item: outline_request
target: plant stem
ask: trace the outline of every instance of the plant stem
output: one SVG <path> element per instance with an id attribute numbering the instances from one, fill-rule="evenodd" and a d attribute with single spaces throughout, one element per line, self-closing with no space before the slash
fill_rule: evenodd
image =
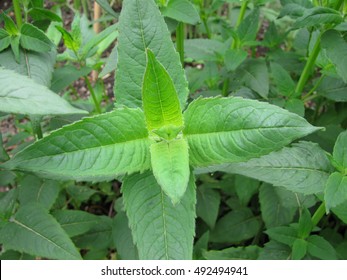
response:
<path id="1" fill-rule="evenodd" d="M 321 83 L 323 80 L 325 76 L 323 73 L 317 82 L 313 87 L 307 94 L 302 97 L 302 101 L 305 102 L 312 99 L 311 96 L 312 94 L 317 88 Z"/>
<path id="2" fill-rule="evenodd" d="M 317 226 L 317 225 L 322 218 L 325 214 L 326 213 L 325 208 L 325 202 L 322 202 L 321 204 L 315 212 L 314 215 L 313 215 L 311 220 L 312 220 L 313 227 Z"/>
<path id="3" fill-rule="evenodd" d="M 176 29 L 176 45 L 178 53 L 179 53 L 180 59 L 182 66 L 184 66 L 184 48 L 185 30 L 185 26 L 183 22 L 179 22 L 179 23 Z"/>
<path id="4" fill-rule="evenodd" d="M 15 16 L 17 25 L 19 29 L 21 28 L 22 24 L 22 19 L 21 10 L 19 2 L 19 0 L 12 0 L 13 5 L 14 9 Z"/>
<path id="5" fill-rule="evenodd" d="M 90 82 L 88 77 L 86 76 L 84 76 L 84 77 L 87 87 L 91 94 L 95 107 L 96 112 L 99 114 L 101 114 L 101 110 L 100 105 L 97 100 L 94 90 Z"/>
<path id="6" fill-rule="evenodd" d="M 320 36 L 319 36 L 309 56 L 303 71 L 301 75 L 298 83 L 295 90 L 295 94 L 299 96 L 300 95 L 301 95 L 305 85 L 310 75 L 310 73 L 318 55 L 320 51 Z"/>
<path id="7" fill-rule="evenodd" d="M 240 11 L 235 27 L 236 28 L 240 25 L 244 18 L 246 10 L 247 10 L 247 8 L 249 0 L 245 0 L 245 2 L 244 0 L 241 6 Z M 231 49 L 236 49 L 238 47 L 238 43 L 237 40 L 234 39 L 232 43 Z"/>
<path id="8" fill-rule="evenodd" d="M 223 84 L 222 92 L 222 96 L 224 96 L 224 97 L 228 96 L 229 85 L 230 83 L 229 78 L 225 78 Z"/>

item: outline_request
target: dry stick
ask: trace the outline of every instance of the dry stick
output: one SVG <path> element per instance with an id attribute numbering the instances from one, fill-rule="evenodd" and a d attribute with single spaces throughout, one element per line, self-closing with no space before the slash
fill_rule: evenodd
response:
<path id="1" fill-rule="evenodd" d="M 101 8 L 99 4 L 95 1 L 94 2 L 94 21 L 93 28 L 96 34 L 100 33 L 101 29 L 101 26 L 99 20 L 101 16 Z M 92 76 L 92 81 L 94 82 L 97 80 L 98 76 L 98 72 L 95 70 L 93 70 L 91 74 Z"/>

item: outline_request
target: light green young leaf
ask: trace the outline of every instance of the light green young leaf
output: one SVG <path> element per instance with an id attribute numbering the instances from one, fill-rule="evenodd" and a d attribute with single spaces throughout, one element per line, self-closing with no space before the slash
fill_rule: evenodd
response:
<path id="1" fill-rule="evenodd" d="M 33 202 L 39 203 L 47 209 L 50 209 L 53 205 L 58 196 L 60 189 L 59 182 L 50 180 L 42 180 L 35 176 L 28 175 L 20 183 L 18 190 L 18 199 L 21 205 L 24 205 Z"/>
<path id="2" fill-rule="evenodd" d="M 2 18 L 3 16 L 5 30 L 11 35 L 16 36 L 19 34 L 19 31 L 16 25 L 12 19 L 12 18 L 7 15 L 4 13 L 2 13 Z"/>
<path id="3" fill-rule="evenodd" d="M 124 0 L 119 23 L 119 36 L 118 51 L 119 57 L 115 81 L 115 95 L 118 104 L 122 104 L 131 107 L 136 107 L 141 106 L 142 86 L 146 65 L 146 55 L 145 51 L 147 48 L 151 49 L 158 60 L 164 67 L 173 81 L 175 88 L 180 100 L 181 108 L 185 107 L 186 101 L 188 94 L 188 87 L 178 54 L 175 50 L 171 40 L 171 36 L 157 6 L 153 0 L 146 1 L 130 0 Z"/>
<path id="4" fill-rule="evenodd" d="M 336 24 L 340 23 L 343 21 L 343 17 L 341 16 L 340 12 L 330 8 L 324 7 L 316 7 L 309 9 L 305 9 L 303 15 L 296 19 L 295 24 L 294 22 L 293 28 L 301 28 L 306 27 L 306 28 L 319 25 L 322 24 L 328 24 L 326 23 Z"/>
<path id="5" fill-rule="evenodd" d="M 343 168 L 347 169 L 347 131 L 343 131 L 345 132 L 340 133 L 336 141 L 333 152 L 333 157 L 336 162 L 340 165 L 341 169 Z"/>
<path id="6" fill-rule="evenodd" d="M 64 99 L 51 91 L 46 87 L 37 83 L 29 78 L 11 71 L 0 68 L 0 84 L 2 85 L 0 88 L 0 111 L 12 113 L 36 115 L 53 115 L 76 114 L 84 114 L 88 112 L 73 107 Z"/>
<path id="7" fill-rule="evenodd" d="M 174 206 L 169 198 L 164 193 L 156 181 L 154 176 L 149 172 L 142 174 L 136 174 L 126 177 L 122 186 L 123 197 L 127 214 L 135 243 L 138 249 L 140 259 L 176 259 L 180 260 L 192 258 L 193 248 L 193 238 L 195 230 L 195 207 L 196 199 L 194 179 L 191 175 L 187 190 L 180 203 Z"/>
<path id="8" fill-rule="evenodd" d="M 334 173 L 330 175 L 329 179 L 327 180 L 325 189 L 324 198 L 326 205 L 326 210 L 328 211 L 332 208 L 337 206 L 345 202 L 347 202 L 347 176 L 343 176 L 342 174 L 338 172 L 334 172 Z"/>
<path id="9" fill-rule="evenodd" d="M 217 221 L 216 225 L 211 232 L 210 237 L 210 241 L 218 243 L 226 243 L 224 242 L 237 243 L 249 239 L 255 236 L 258 232 L 260 228 L 261 224 L 259 218 L 253 215 L 252 211 L 248 208 L 244 208 L 242 209 L 234 210 L 230 212 Z"/>
<path id="10" fill-rule="evenodd" d="M 145 170 L 150 168 L 149 142 L 143 112 L 138 109 L 123 108 L 112 112 L 85 119 L 53 132 L 48 136 L 40 140 L 18 153 L 2 167 L 32 172 L 46 177 L 60 179 L 70 179 L 90 181 L 105 180 L 109 180 L 121 175 Z"/>
<path id="11" fill-rule="evenodd" d="M 112 50 L 112 51 L 108 58 L 107 59 L 103 69 L 102 70 L 99 75 L 100 77 L 104 77 L 105 76 L 116 69 L 117 68 L 118 58 L 118 53 L 117 46 L 115 46 Z"/>
<path id="12" fill-rule="evenodd" d="M 215 250 L 205 251 L 204 250 L 203 255 L 206 260 L 256 260 L 261 250 L 258 246 L 250 245 L 252 246 L 242 247 L 231 247 L 226 249 L 220 250 Z"/>
<path id="13" fill-rule="evenodd" d="M 11 43 L 10 43 L 12 51 L 14 55 L 15 59 L 15 60 L 18 64 L 20 60 L 20 47 L 19 43 L 20 37 L 18 36 L 14 36 L 16 37 L 11 37 Z"/>
<path id="14" fill-rule="evenodd" d="M 194 6 L 190 1 L 186 0 L 170 0 L 167 5 L 162 11 L 162 14 L 167 17 L 174 19 L 179 22 L 182 22 L 194 25 L 198 23 L 200 21 L 200 17 L 199 14 Z"/>
<path id="15" fill-rule="evenodd" d="M 99 220 L 97 216 L 84 211 L 76 210 L 55 210 L 52 214 L 53 216 L 69 236 L 70 237 L 78 236 L 87 232 L 94 226 L 97 224 Z"/>
<path id="16" fill-rule="evenodd" d="M 245 161 L 251 158 L 258 157 L 279 149 L 296 139 L 305 136 L 318 130 L 319 128 L 311 126 L 307 121 L 297 115 L 270 104 L 241 98 L 218 98 L 199 99 L 192 102 L 184 114 L 184 121 L 186 125 L 183 131 L 184 135 L 188 141 L 191 165 L 195 167 L 209 166 L 218 164 Z"/>
<path id="17" fill-rule="evenodd" d="M 11 249 L 38 256 L 54 259 L 59 259 L 72 260 L 81 259 L 81 257 L 75 246 L 55 219 L 51 215 L 50 216 L 45 208 L 39 204 L 33 203 L 21 207 L 16 214 L 10 223 L 7 224 L 2 228 L 0 236 L 0 241 L 6 249 Z"/>
<path id="18" fill-rule="evenodd" d="M 151 144 L 150 148 L 151 158 L 151 164 L 154 176 L 166 195 L 172 200 L 173 204 L 177 204 L 181 199 L 185 193 L 189 179 L 190 172 L 189 165 L 189 160 L 188 145 L 186 139 L 174 139 L 176 140 L 166 141 L 164 140 L 160 142 Z"/>
<path id="19" fill-rule="evenodd" d="M 276 227 L 269 229 L 268 228 L 265 232 L 271 239 L 286 245 L 291 246 L 292 246 L 297 238 L 297 230 L 291 227 L 285 226 L 279 226 L 281 227 Z"/>
<path id="20" fill-rule="evenodd" d="M 278 186 L 283 187 L 290 191 L 306 194 L 314 194 L 323 192 L 326 182 L 333 168 L 324 151 L 316 144 L 308 142 L 294 143 L 290 148 L 286 147 L 279 151 L 242 163 L 236 163 L 213 167 L 208 171 L 216 171 L 218 170 L 226 172 L 239 174 L 253 178 Z"/>
<path id="21" fill-rule="evenodd" d="M 3 29 L 0 29 L 0 52 L 9 47 L 10 45 L 11 39 L 10 34 Z"/>
<path id="22" fill-rule="evenodd" d="M 274 187 L 268 184 L 264 184 L 260 187 L 259 198 L 260 206 L 262 218 L 264 222 L 267 229 L 280 226 L 286 225 L 292 222 L 297 208 L 291 207 L 285 207 L 281 198 Z"/>
<path id="23" fill-rule="evenodd" d="M 321 43 L 322 49 L 326 50 L 326 55 L 336 68 L 337 74 L 342 78 L 345 83 L 347 83 L 347 43 L 338 31 L 334 30 L 328 30 L 322 35 L 321 39 Z"/>
<path id="24" fill-rule="evenodd" d="M 299 239 L 297 239 L 295 240 L 292 247 L 292 259 L 295 260 L 300 260 L 306 255 L 307 251 L 307 246 L 308 244 L 306 240 L 297 238 Z"/>
<path id="25" fill-rule="evenodd" d="M 33 51 L 26 51 L 20 50 L 20 60 L 18 63 L 16 62 L 12 52 L 9 50 L 0 53 L 0 66 L 1 66 L 9 70 L 12 70 L 22 75 L 27 76 L 32 79 L 36 82 L 49 88 L 50 88 L 51 84 L 52 74 L 53 70 L 56 60 L 56 52 L 55 50 L 45 53 L 40 53 Z"/>
<path id="26" fill-rule="evenodd" d="M 65 30 L 63 27 L 59 26 L 55 26 L 55 27 L 62 35 L 64 42 L 65 46 L 69 49 L 77 53 L 79 49 L 81 42 L 76 42 L 71 33 Z"/>
<path id="27" fill-rule="evenodd" d="M 26 49 L 31 50 L 38 52 L 46 52 L 50 51 L 53 46 L 53 44 L 48 38 L 45 34 L 45 33 L 35 26 L 31 24 L 25 23 L 24 23 L 21 28 L 21 32 L 20 41 L 21 46 Z"/>
<path id="28" fill-rule="evenodd" d="M 308 245 L 307 246 L 307 252 L 311 255 L 320 259 L 325 260 L 336 260 L 337 258 L 336 251 L 332 245 L 326 240 L 322 237 L 317 235 L 311 235 L 311 236 L 307 238 Z"/>
<path id="29" fill-rule="evenodd" d="M 146 51 L 147 55 L 147 64 L 145 74 L 143 79 L 142 94 L 144 114 L 145 113 L 147 127 L 149 132 L 153 131 L 155 129 L 160 129 L 168 125 L 179 127 L 183 126 L 183 120 L 179 100 L 173 82 L 168 73 L 160 62 L 155 57 L 151 50 L 147 49 Z"/>

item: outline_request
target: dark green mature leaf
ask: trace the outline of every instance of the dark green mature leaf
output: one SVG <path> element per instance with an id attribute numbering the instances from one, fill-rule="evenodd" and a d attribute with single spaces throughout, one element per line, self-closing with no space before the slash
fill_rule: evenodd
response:
<path id="1" fill-rule="evenodd" d="M 308 244 L 306 240 L 297 238 L 299 239 L 297 239 L 295 240 L 292 247 L 292 259 L 295 260 L 300 260 L 306 255 L 307 251 L 307 246 Z"/>
<path id="2" fill-rule="evenodd" d="M 197 216 L 200 217 L 212 230 L 214 227 L 218 216 L 220 201 L 221 203 L 221 198 L 220 193 L 206 186 L 202 185 L 197 190 L 197 204 L 196 208 Z"/>
<path id="3" fill-rule="evenodd" d="M 51 21 L 62 22 L 62 20 L 59 15 L 47 9 L 36 7 L 38 8 L 33 8 L 28 11 L 28 14 L 36 21 L 48 20 Z"/>
<path id="4" fill-rule="evenodd" d="M 277 63 L 271 63 L 271 75 L 278 90 L 279 94 L 289 97 L 290 96 L 295 92 L 295 84 L 289 73 L 279 64 Z"/>
<path id="5" fill-rule="evenodd" d="M 0 68 L 0 81 L 1 85 L 0 92 L 0 111 L 14 113 L 36 115 L 53 115 L 76 114 L 85 114 L 85 111 L 74 108 L 65 100 L 51 91 L 46 87 L 38 84 L 29 78 L 11 71 Z"/>
<path id="6" fill-rule="evenodd" d="M 190 1 L 186 0 L 170 0 L 167 6 L 162 10 L 162 14 L 167 17 L 169 17 L 176 20 L 177 21 L 187 23 L 192 25 L 196 24 L 200 21 L 200 17 L 199 14 L 194 6 Z"/>
<path id="7" fill-rule="evenodd" d="M 107 59 L 103 69 L 102 70 L 99 75 L 100 77 L 104 77 L 105 76 L 116 69 L 117 68 L 118 58 L 118 53 L 117 46 L 115 46 L 112 50 L 112 51 L 108 58 Z"/>
<path id="8" fill-rule="evenodd" d="M 322 237 L 317 235 L 313 235 L 307 238 L 308 245 L 307 246 L 307 252 L 311 255 L 320 259 L 325 260 L 336 260 L 337 258 L 336 251 L 332 245 Z"/>
<path id="9" fill-rule="evenodd" d="M 55 210 L 52 214 L 53 216 L 69 236 L 70 237 L 78 236 L 87 232 L 94 226 L 97 225 L 99 221 L 98 217 L 90 213 L 78 210 Z"/>
<path id="10" fill-rule="evenodd" d="M 16 204 L 17 199 L 18 195 L 18 191 L 17 189 L 13 189 L 5 193 L 5 195 L 0 198 L 0 221 L 3 220 L 8 220 L 11 216 L 13 211 Z"/>
<path id="11" fill-rule="evenodd" d="M 276 191 L 274 187 L 268 184 L 263 184 L 260 189 L 259 196 L 260 206 L 262 218 L 264 222 L 267 229 L 284 225 L 289 224 L 293 220 L 296 209 L 293 207 L 285 207 L 281 198 Z"/>
<path id="12" fill-rule="evenodd" d="M 248 208 L 242 208 L 244 209 L 234 210 L 230 212 L 217 221 L 216 227 L 212 230 L 210 237 L 210 241 L 218 243 L 222 243 L 227 242 L 235 243 L 243 241 L 251 238 L 255 236 L 258 232 L 260 228 L 261 224 L 259 218 L 253 215 L 252 211 Z"/>
<path id="13" fill-rule="evenodd" d="M 347 203 L 343 203 L 345 204 L 341 204 L 336 207 L 333 208 L 332 211 L 334 214 L 346 224 L 347 224 Z"/>
<path id="14" fill-rule="evenodd" d="M 126 177 L 123 183 L 122 190 L 125 207 L 135 243 L 138 249 L 140 259 L 191 259 L 193 251 L 193 238 L 195 230 L 195 206 L 196 200 L 194 179 L 192 175 L 186 192 L 180 203 L 174 206 L 169 198 L 164 194 L 151 172 L 147 172 L 142 174 L 136 174 Z"/>
<path id="15" fill-rule="evenodd" d="M 260 252 L 258 260 L 286 260 L 290 258 L 291 252 L 290 247 L 288 247 L 288 246 L 273 240 L 272 240 L 265 244 L 264 248 Z"/>
<path id="16" fill-rule="evenodd" d="M 18 63 L 16 62 L 12 52 L 9 50 L 0 53 L 0 66 L 1 66 L 7 69 L 12 70 L 22 75 L 27 76 L 32 79 L 36 82 L 49 88 L 51 84 L 52 74 L 56 59 L 56 51 L 52 50 L 51 52 L 45 53 L 40 53 L 32 51 L 20 51 L 20 60 Z"/>
<path id="17" fill-rule="evenodd" d="M 335 173 L 331 174 L 326 184 L 324 199 L 326 203 L 326 208 L 328 212 L 331 208 L 332 208 L 337 206 L 342 203 L 347 202 L 347 176 L 343 176 L 342 174 L 338 172 L 333 172 Z"/>
<path id="18" fill-rule="evenodd" d="M 11 39 L 10 35 L 6 30 L 2 29 L 0 29 L 0 52 L 9 47 L 10 45 Z"/>
<path id="19" fill-rule="evenodd" d="M 282 227 L 277 227 L 266 230 L 266 233 L 271 239 L 276 241 L 287 245 L 292 246 L 295 241 L 297 237 L 297 230 L 291 227 L 285 226 L 280 226 Z"/>
<path id="20" fill-rule="evenodd" d="M 208 260 L 253 260 L 257 259 L 260 251 L 260 248 L 257 246 L 249 246 L 245 247 L 232 247 L 225 249 L 221 250 L 217 250 L 205 251 L 203 253 L 204 258 Z"/>
<path id="21" fill-rule="evenodd" d="M 96 1 L 107 13 L 116 18 L 118 18 L 118 15 L 113 9 L 110 5 L 108 1 L 109 0 L 96 0 Z"/>
<path id="22" fill-rule="evenodd" d="M 258 192 L 259 186 L 259 181 L 244 176 L 236 175 L 234 176 L 235 180 L 234 187 L 237 195 L 241 204 L 245 206 L 247 206 L 251 199 L 254 194 Z"/>
<path id="23" fill-rule="evenodd" d="M 29 175 L 24 178 L 20 183 L 19 188 L 18 199 L 21 205 L 24 205 L 33 202 L 39 203 L 47 209 L 51 208 L 58 196 L 60 189 L 59 182 L 50 180 L 42 180 L 35 176 L 31 176 Z"/>
<path id="24" fill-rule="evenodd" d="M 219 170 L 231 173 L 236 173 L 263 181 L 277 186 L 281 186 L 291 191 L 306 194 L 315 194 L 323 191 L 327 180 L 333 168 L 324 151 L 316 144 L 308 142 L 294 143 L 290 149 L 286 147 L 279 151 L 268 154 L 257 159 L 252 159 L 244 163 L 235 163 L 211 169 L 215 170 Z"/>
<path id="25" fill-rule="evenodd" d="M 189 40 L 185 40 L 185 56 L 188 57 L 197 61 L 219 61 L 222 56 L 225 52 L 227 48 L 226 47 L 222 42 L 216 40 L 210 39 L 187 39 Z"/>
<path id="26" fill-rule="evenodd" d="M 9 159 L 9 157 L 6 151 L 3 146 L 2 134 L 0 132 L 0 162 L 1 162 L 5 161 Z"/>
<path id="27" fill-rule="evenodd" d="M 317 25 L 330 23 L 333 24 L 337 24 L 342 22 L 343 21 L 343 17 L 341 16 L 340 12 L 330 8 L 324 7 L 313 7 L 315 8 L 307 9 L 305 10 L 302 16 L 298 18 L 295 22 L 293 26 L 293 28 L 299 28 L 315 26 Z"/>
<path id="28" fill-rule="evenodd" d="M 347 169 L 347 144 L 346 146 L 347 140 L 347 131 L 343 131 L 345 132 L 340 133 L 336 141 L 333 152 L 333 157 L 337 164 L 340 165 L 341 169 L 343 168 Z"/>
<path id="29" fill-rule="evenodd" d="M 246 45 L 250 42 L 255 41 L 258 30 L 259 22 L 259 9 L 255 8 L 241 23 L 237 29 L 237 32 L 241 45 Z"/>
<path id="30" fill-rule="evenodd" d="M 312 222 L 311 215 L 309 211 L 305 208 L 303 208 L 299 219 L 298 232 L 298 237 L 303 239 L 307 238 L 310 234 L 314 226 Z"/>
<path id="31" fill-rule="evenodd" d="M 53 46 L 53 44 L 48 38 L 43 31 L 33 25 L 26 23 L 22 25 L 21 30 L 20 43 L 22 47 L 26 49 L 31 50 L 38 52 L 46 52 L 50 51 Z"/>
<path id="32" fill-rule="evenodd" d="M 77 247 L 85 249 L 99 250 L 106 249 L 112 247 L 113 243 L 112 236 L 112 219 L 107 216 L 97 216 L 97 223 L 93 225 L 91 229 L 87 232 L 81 235 L 74 237 L 73 240 Z"/>
<path id="33" fill-rule="evenodd" d="M 48 214 L 46 209 L 39 204 L 33 203 L 21 207 L 16 214 L 10 223 L 7 224 L 2 228 L 0 236 L 0 242 L 8 249 L 16 250 L 30 254 L 53 259 L 66 259 L 68 260 L 81 259 L 81 256 L 70 239 L 54 218 Z"/>
<path id="34" fill-rule="evenodd" d="M 347 83 L 347 43 L 338 31 L 334 30 L 328 30 L 322 35 L 321 40 L 321 44 L 322 48 L 326 51 L 326 55 L 336 68 L 337 74 L 342 78 L 345 83 Z"/>
<path id="35" fill-rule="evenodd" d="M 117 103 L 132 107 L 136 107 L 141 106 L 142 84 L 146 66 L 146 56 L 145 52 L 146 48 L 151 49 L 158 60 L 162 64 L 169 74 L 173 81 L 180 100 L 181 108 L 185 107 L 188 91 L 187 82 L 179 58 L 178 54 L 175 50 L 171 40 L 171 37 L 163 18 L 153 0 L 146 1 L 130 0 L 124 0 L 119 23 L 119 36 L 118 51 L 119 57 L 115 81 L 115 94 Z"/>
<path id="36" fill-rule="evenodd" d="M 346 95 L 347 87 L 347 83 L 345 83 L 340 79 L 329 77 L 325 77 L 322 82 L 317 89 L 317 93 L 322 96 L 326 97 L 328 99 L 339 102 L 347 102 L 347 93 Z"/>
<path id="37" fill-rule="evenodd" d="M 138 109 L 121 108 L 112 112 L 85 119 L 55 131 L 49 135 L 18 153 L 9 161 L 4 164 L 4 167 L 14 169 L 33 172 L 46 177 L 64 179 L 88 180 L 92 181 L 101 180 L 109 180 L 121 175 L 145 170 L 150 168 L 149 142 L 143 112 Z"/>
<path id="38" fill-rule="evenodd" d="M 241 49 L 230 49 L 226 51 L 225 56 L 225 65 L 228 71 L 233 71 L 247 58 L 248 54 L 247 52 Z"/>
<path id="39" fill-rule="evenodd" d="M 197 167 L 209 166 L 218 164 L 243 161 L 269 153 L 282 147 L 288 144 L 295 139 L 302 137 L 319 129 L 310 125 L 306 120 L 295 114 L 291 113 L 276 106 L 252 100 L 237 98 L 219 98 L 201 99 L 196 100 L 190 104 L 184 115 L 186 125 L 183 132 L 189 144 L 190 162 L 192 166 Z"/>
<path id="40" fill-rule="evenodd" d="M 126 212 L 119 212 L 113 220 L 113 230 L 112 235 L 115 246 L 117 250 L 118 259 L 120 255 L 120 258 L 124 260 L 135 260 L 139 259 L 137 249 L 133 241 L 132 235 L 129 226 L 129 221 L 125 213 Z"/>
<path id="41" fill-rule="evenodd" d="M 269 76 L 267 67 L 265 61 L 261 59 L 247 59 L 238 69 L 236 76 L 238 78 L 248 87 L 252 89 L 262 97 L 266 99 L 269 93 Z"/>

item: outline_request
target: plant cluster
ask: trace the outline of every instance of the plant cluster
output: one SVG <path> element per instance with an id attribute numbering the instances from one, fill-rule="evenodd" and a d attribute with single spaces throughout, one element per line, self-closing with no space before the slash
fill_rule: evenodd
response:
<path id="1" fill-rule="evenodd" d="M 103 16 L 90 22 L 88 0 L 77 1 L 73 7 L 60 0 L 48 8 L 42 0 L 13 1 L 13 7 L 0 14 L 0 115 L 3 122 L 14 121 L 17 133 L 13 135 L 4 129 L 0 135 L 0 210 L 1 259 L 45 258 L 59 259 L 347 259 L 347 248 L 347 45 L 346 1 L 272 0 L 124 0 L 120 3 L 96 0 L 104 11 Z M 105 92 L 104 80 L 114 72 L 114 103 Z M 90 94 L 90 99 L 81 98 L 74 85 L 78 79 L 85 84 Z M 75 14 L 71 25 L 65 26 L 62 20 L 71 9 Z M 105 29 L 93 31 L 92 25 L 101 24 Z M 120 4 L 121 9 L 119 14 L 111 7 Z"/>

